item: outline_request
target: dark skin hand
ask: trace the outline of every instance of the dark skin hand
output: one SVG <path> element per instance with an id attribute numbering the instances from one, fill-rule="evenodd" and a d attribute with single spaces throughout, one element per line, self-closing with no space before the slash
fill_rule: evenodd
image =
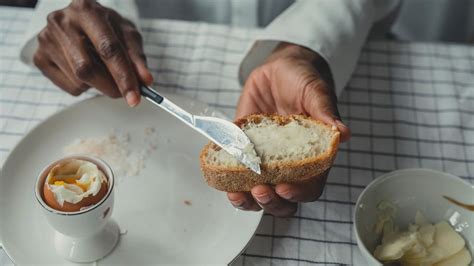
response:
<path id="1" fill-rule="evenodd" d="M 337 108 L 337 100 L 327 64 L 317 53 L 300 46 L 287 43 L 281 43 L 263 65 L 253 71 L 246 82 L 237 107 L 236 118 L 255 113 L 278 113 L 283 115 L 303 113 L 328 124 L 336 126 L 341 135 L 341 141 L 347 141 L 350 137 L 350 130 L 341 122 Z M 316 176 L 301 184 L 284 183 L 273 186 L 264 184 L 253 187 L 250 192 L 228 193 L 228 198 L 234 206 L 240 209 L 257 211 L 263 208 L 266 212 L 275 216 L 284 217 L 291 216 L 296 212 L 298 203 L 316 201 L 323 192 L 329 170 L 320 176 Z"/>
<path id="2" fill-rule="evenodd" d="M 93 87 L 112 98 L 124 97 L 130 106 L 136 106 L 140 101 L 139 84 L 152 85 L 153 78 L 146 65 L 146 59 L 143 51 L 142 38 L 135 25 L 122 17 L 114 10 L 104 7 L 95 1 L 89 0 L 73 0 L 70 5 L 63 9 L 55 11 L 49 14 L 47 20 L 47 25 L 38 36 L 39 46 L 33 57 L 34 64 L 56 85 L 72 95 L 76 96 Z"/>

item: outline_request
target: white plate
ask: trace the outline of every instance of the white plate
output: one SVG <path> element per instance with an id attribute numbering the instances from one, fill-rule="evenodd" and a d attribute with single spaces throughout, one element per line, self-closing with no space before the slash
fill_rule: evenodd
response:
<path id="1" fill-rule="evenodd" d="M 123 229 L 127 231 L 114 251 L 99 263 L 134 265 L 156 263 L 228 264 L 240 254 L 252 237 L 262 217 L 262 212 L 245 212 L 237 210 L 228 203 L 225 193 L 209 188 L 203 180 L 199 167 L 199 153 L 206 139 L 160 109 L 144 101 L 138 108 L 129 109 L 122 100 L 111 100 L 104 97 L 97 97 L 76 104 L 51 117 L 30 132 L 16 147 L 5 162 L 0 180 L 0 242 L 11 259 L 17 264 L 28 264 L 35 263 L 50 264 L 67 263 L 55 253 L 52 239 L 53 233 L 35 200 L 33 188 L 36 176 L 44 165 L 63 156 L 62 148 L 78 137 L 91 137 L 105 135 L 113 128 L 130 132 L 132 137 L 142 135 L 144 128 L 154 126 L 160 138 L 171 141 L 161 141 L 158 148 L 146 161 L 146 167 L 135 178 L 121 178 L 117 183 L 113 217 Z M 193 113 L 209 112 L 209 108 L 204 104 L 184 97 L 172 96 L 171 99 Z M 189 200 L 191 205 L 184 204 L 184 200 Z"/>

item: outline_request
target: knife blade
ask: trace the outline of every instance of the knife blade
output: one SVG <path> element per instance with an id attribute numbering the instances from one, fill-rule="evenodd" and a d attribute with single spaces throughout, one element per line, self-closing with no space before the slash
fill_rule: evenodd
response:
<path id="1" fill-rule="evenodd" d="M 261 174 L 260 164 L 261 160 L 256 153 L 253 145 L 247 136 L 238 126 L 231 122 L 220 118 L 205 116 L 200 116 L 191 114 L 161 95 L 155 90 L 147 86 L 140 86 L 141 93 L 147 100 L 160 107 L 212 141 L 226 151 L 235 158 L 257 174 Z"/>

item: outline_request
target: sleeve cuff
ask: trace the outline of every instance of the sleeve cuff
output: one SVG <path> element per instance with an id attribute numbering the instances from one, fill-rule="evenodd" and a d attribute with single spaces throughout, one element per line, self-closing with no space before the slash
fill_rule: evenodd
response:
<path id="1" fill-rule="evenodd" d="M 337 95 L 341 93 L 348 81 L 354 69 L 362 46 L 375 17 L 376 8 L 371 0 L 305 0 L 296 2 L 277 18 L 257 36 L 256 40 L 246 54 L 241 63 L 239 70 L 239 81 L 243 84 L 251 72 L 265 61 L 279 42 L 286 42 L 296 44 L 307 48 L 319 54 L 327 63 L 331 72 Z"/>

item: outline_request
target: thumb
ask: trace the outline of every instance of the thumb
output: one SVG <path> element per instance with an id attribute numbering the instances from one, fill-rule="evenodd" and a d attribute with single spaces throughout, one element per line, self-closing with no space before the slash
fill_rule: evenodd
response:
<path id="1" fill-rule="evenodd" d="M 337 98 L 334 89 L 328 85 L 325 81 L 319 78 L 315 78 L 312 82 L 308 83 L 303 90 L 303 109 L 312 117 L 328 124 L 336 126 L 340 133 L 342 143 L 343 142 L 348 141 L 351 135 L 350 130 L 341 120 L 337 106 Z"/>
<path id="2" fill-rule="evenodd" d="M 268 104 L 271 93 L 270 86 L 270 81 L 263 68 L 259 68 L 253 71 L 245 83 L 243 90 L 238 102 L 235 117 L 237 119 L 250 114 L 261 113 L 274 113 L 275 111 L 271 104 Z"/>
<path id="3" fill-rule="evenodd" d="M 153 77 L 148 68 L 146 65 L 146 59 L 143 54 L 132 51 L 129 51 L 129 55 L 133 65 L 139 77 L 140 81 L 144 84 L 149 86 L 153 84 Z"/>
<path id="4" fill-rule="evenodd" d="M 252 96 L 252 88 L 251 87 L 246 85 L 244 88 L 242 93 L 237 104 L 237 107 L 235 115 L 235 119 L 238 119 L 243 117 L 247 115 L 259 113 L 262 111 L 258 108 L 258 104 L 256 101 L 255 97 Z"/>
<path id="5" fill-rule="evenodd" d="M 134 67 L 140 81 L 142 83 L 146 85 L 152 85 L 153 81 L 153 77 L 147 66 L 146 59 L 143 49 L 143 44 L 141 35 L 135 31 L 131 31 L 136 33 L 134 34 L 128 32 L 124 39 L 129 57 Z"/>

